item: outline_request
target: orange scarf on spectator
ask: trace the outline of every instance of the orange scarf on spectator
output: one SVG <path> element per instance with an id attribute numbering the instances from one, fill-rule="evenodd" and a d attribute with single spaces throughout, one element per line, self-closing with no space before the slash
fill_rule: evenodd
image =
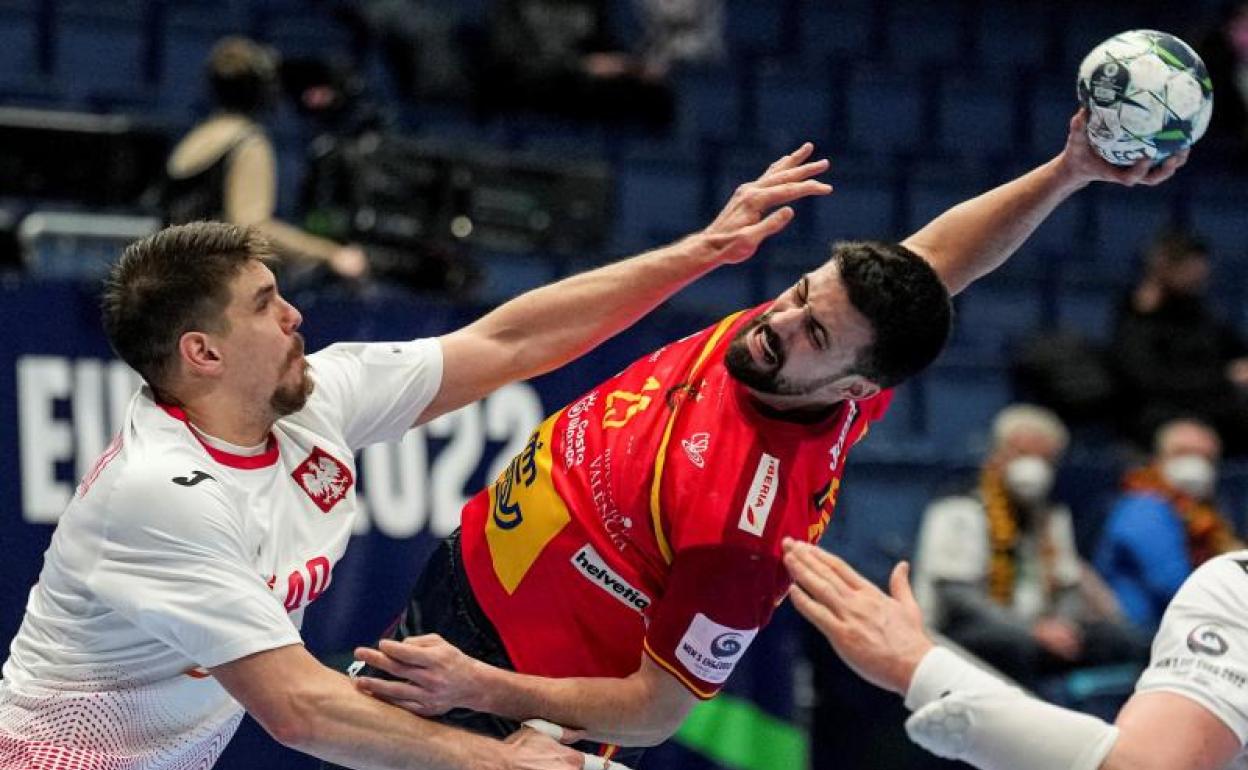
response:
<path id="1" fill-rule="evenodd" d="M 1179 514 L 1186 530 L 1188 554 L 1193 566 L 1198 566 L 1214 556 L 1243 547 L 1226 520 L 1212 503 L 1200 501 L 1175 489 L 1166 482 L 1157 468 L 1151 465 L 1128 472 L 1124 481 L 1124 489 L 1129 493 L 1149 493 L 1157 495 L 1169 501 Z"/>
<path id="2" fill-rule="evenodd" d="M 999 604 L 1007 607 L 1012 605 L 1017 569 L 1017 549 L 1019 537 L 1018 513 L 1006 490 L 1003 469 L 994 464 L 984 466 L 981 473 L 979 491 L 987 519 L 991 553 L 988 577 L 989 595 Z M 1047 527 L 1037 534 L 1040 538 L 1040 552 L 1044 573 L 1046 595 L 1051 595 L 1054 585 L 1054 566 L 1056 555 Z"/>

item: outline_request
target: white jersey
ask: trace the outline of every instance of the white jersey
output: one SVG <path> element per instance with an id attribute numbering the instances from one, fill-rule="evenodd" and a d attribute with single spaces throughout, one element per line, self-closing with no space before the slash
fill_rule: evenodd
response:
<path id="1" fill-rule="evenodd" d="M 1248 742 L 1248 551 L 1237 551 L 1209 560 L 1188 578 L 1167 608 L 1153 643 L 1150 664 L 1137 684 L 1137 692 L 1166 691 L 1179 694 L 1196 702 L 1218 717 L 1235 734 L 1242 745 Z M 1237 770 L 1248 770 L 1248 751 L 1243 751 L 1228 767 Z"/>
<path id="2" fill-rule="evenodd" d="M 308 357 L 315 388 L 305 408 L 276 422 L 263 452 L 248 456 L 228 451 L 193 430 L 179 410 L 157 404 L 145 387 L 132 400 L 123 429 L 82 482 L 59 523 L 0 680 L 0 770 L 201 770 L 212 766 L 237 727 L 243 709 L 205 670 L 262 651 L 299 643 L 303 609 L 323 593 L 347 544 L 357 510 L 354 451 L 367 444 L 400 438 L 436 395 L 442 380 L 442 349 L 435 339 L 408 343 L 337 344 Z"/>

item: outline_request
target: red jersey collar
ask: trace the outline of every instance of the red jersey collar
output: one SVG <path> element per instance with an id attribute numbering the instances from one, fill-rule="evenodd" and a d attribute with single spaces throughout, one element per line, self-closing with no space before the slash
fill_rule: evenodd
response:
<path id="1" fill-rule="evenodd" d="M 158 406 L 168 414 L 183 423 L 200 444 L 217 463 L 230 467 L 243 470 L 250 470 L 263 468 L 271 466 L 277 462 L 279 454 L 277 441 L 275 435 L 270 431 L 264 452 L 260 454 L 249 456 L 236 454 L 222 450 L 207 443 L 200 436 L 192 427 L 183 409 L 178 407 L 158 402 Z"/>

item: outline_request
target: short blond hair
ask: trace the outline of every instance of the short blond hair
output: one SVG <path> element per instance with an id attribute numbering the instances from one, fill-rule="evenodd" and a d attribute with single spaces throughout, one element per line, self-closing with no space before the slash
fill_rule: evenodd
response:
<path id="1" fill-rule="evenodd" d="M 1000 448 L 1015 434 L 1022 430 L 1029 430 L 1050 437 L 1063 453 L 1069 444 L 1069 431 L 1054 412 L 1046 408 L 1030 404 L 1014 404 L 1002 409 L 994 419 L 992 426 L 992 439 L 994 448 Z"/>

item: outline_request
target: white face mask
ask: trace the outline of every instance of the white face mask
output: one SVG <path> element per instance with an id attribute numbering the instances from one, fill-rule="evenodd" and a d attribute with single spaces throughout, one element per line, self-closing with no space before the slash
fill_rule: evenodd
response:
<path id="1" fill-rule="evenodd" d="M 1168 483 L 1182 492 L 1198 499 L 1208 499 L 1212 497 L 1216 483 L 1216 470 L 1212 462 L 1201 455 L 1188 454 L 1173 457 L 1165 461 L 1161 469 L 1162 474 Z"/>
<path id="2" fill-rule="evenodd" d="M 1037 456 L 1025 455 L 1016 458 L 1007 463 L 1004 472 L 1004 480 L 1006 488 L 1015 499 L 1024 503 L 1033 504 L 1045 501 L 1053 486 L 1055 473 L 1051 464 Z"/>

